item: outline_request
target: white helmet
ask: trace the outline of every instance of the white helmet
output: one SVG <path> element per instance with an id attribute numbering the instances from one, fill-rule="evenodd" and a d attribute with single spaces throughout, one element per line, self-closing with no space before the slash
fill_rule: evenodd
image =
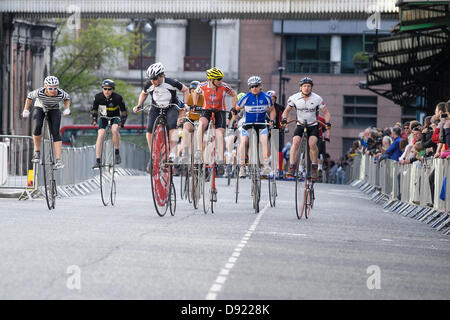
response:
<path id="1" fill-rule="evenodd" d="M 57 86 L 59 85 L 59 81 L 57 77 L 53 76 L 47 76 L 44 80 L 44 86 Z"/>
<path id="2" fill-rule="evenodd" d="M 162 63 L 158 62 L 153 64 L 148 67 L 147 72 L 146 72 L 149 79 L 153 79 L 163 73 L 164 73 L 165 69 Z"/>
<path id="3" fill-rule="evenodd" d="M 249 87 L 253 86 L 257 86 L 261 84 L 262 82 L 261 78 L 257 76 L 251 76 L 248 80 L 248 85 Z"/>

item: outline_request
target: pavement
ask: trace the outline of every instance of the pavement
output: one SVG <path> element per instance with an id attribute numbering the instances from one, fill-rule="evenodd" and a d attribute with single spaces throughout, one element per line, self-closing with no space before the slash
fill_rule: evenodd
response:
<path id="1" fill-rule="evenodd" d="M 217 299 L 267 299 L 284 300 L 317 299 L 450 299 L 450 237 L 439 233 L 424 223 L 384 211 L 359 190 L 346 185 L 315 184 L 316 203 L 309 219 L 298 220 L 295 213 L 294 181 L 277 181 L 278 196 L 275 209 L 269 206 L 267 180 L 262 181 L 261 213 L 257 214 L 253 212 L 249 179 L 240 180 L 241 191 L 239 201 L 235 204 L 234 181 L 228 187 L 225 179 L 218 179 L 218 202 L 214 214 L 204 214 L 200 207 L 197 211 L 187 201 L 178 199 L 176 215 L 160 217 L 155 212 L 151 192 L 150 180 L 148 176 L 117 176 L 117 197 L 115 206 L 103 207 L 99 191 L 85 196 L 57 199 L 55 210 L 49 211 L 44 200 L 32 200 L 0 199 L 0 299 L 188 299 L 192 300 Z M 179 179 L 175 177 L 175 185 L 179 193 Z"/>

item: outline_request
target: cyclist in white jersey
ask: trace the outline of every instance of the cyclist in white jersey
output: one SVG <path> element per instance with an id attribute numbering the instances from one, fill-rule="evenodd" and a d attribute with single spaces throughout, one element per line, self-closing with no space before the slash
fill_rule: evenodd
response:
<path id="1" fill-rule="evenodd" d="M 289 114 L 292 108 L 296 109 L 297 120 L 301 122 L 307 121 L 310 151 L 312 178 L 317 180 L 318 156 L 318 145 L 317 147 L 319 133 L 318 126 L 318 116 L 320 111 L 324 114 L 325 122 L 326 120 L 327 129 L 331 129 L 330 120 L 331 116 L 322 98 L 318 95 L 312 92 L 313 82 L 311 78 L 305 77 L 299 82 L 300 92 L 297 93 L 289 97 L 288 102 L 282 117 L 282 124 L 286 124 L 289 120 Z M 294 133 L 292 145 L 290 152 L 290 163 L 286 177 L 293 177 L 295 170 L 295 164 L 297 159 L 299 146 L 304 129 L 303 125 L 297 123 L 297 127 Z"/>

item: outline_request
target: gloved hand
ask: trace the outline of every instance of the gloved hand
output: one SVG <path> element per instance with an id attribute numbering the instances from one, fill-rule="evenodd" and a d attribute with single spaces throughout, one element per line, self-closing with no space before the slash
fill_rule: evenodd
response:
<path id="1" fill-rule="evenodd" d="M 285 118 L 283 118 L 281 122 L 282 125 L 286 125 L 287 123 L 287 119 Z"/>
<path id="2" fill-rule="evenodd" d="M 233 108 L 230 110 L 232 114 L 237 115 L 238 114 L 238 110 L 235 108 Z"/>
<path id="3" fill-rule="evenodd" d="M 127 119 L 127 116 L 121 116 L 120 124 L 121 128 L 124 128 L 125 123 Z"/>
<path id="4" fill-rule="evenodd" d="M 64 108 L 63 115 L 66 116 L 67 116 L 71 114 L 70 109 L 71 108 L 66 108 L 65 110 Z"/>
<path id="5" fill-rule="evenodd" d="M 30 114 L 29 110 L 25 109 L 24 108 L 22 115 L 23 118 L 28 118 Z"/>

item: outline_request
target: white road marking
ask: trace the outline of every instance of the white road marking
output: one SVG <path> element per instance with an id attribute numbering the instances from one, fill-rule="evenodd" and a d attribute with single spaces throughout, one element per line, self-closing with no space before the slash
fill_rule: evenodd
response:
<path id="1" fill-rule="evenodd" d="M 258 225 L 263 213 L 270 207 L 269 201 L 264 208 L 260 211 L 255 220 L 243 237 L 240 242 L 235 248 L 224 267 L 221 270 L 213 285 L 211 287 L 205 299 L 208 300 L 216 300 L 218 292 L 220 292 L 226 280 L 230 273 L 230 271 L 234 266 L 243 249 L 246 245 L 251 237 L 254 231 Z"/>

